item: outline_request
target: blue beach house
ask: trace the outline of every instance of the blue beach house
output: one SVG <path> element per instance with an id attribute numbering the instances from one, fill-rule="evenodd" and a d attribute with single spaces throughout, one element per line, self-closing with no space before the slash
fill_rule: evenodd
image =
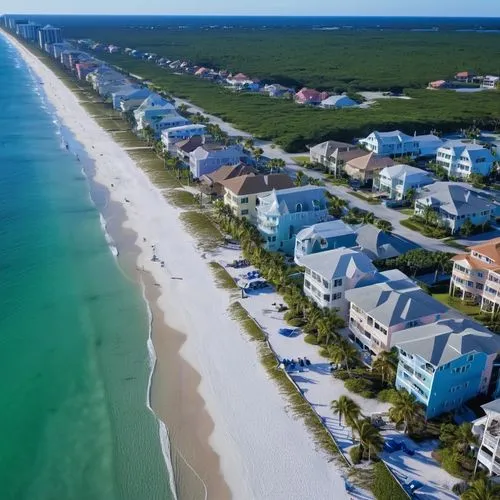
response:
<path id="1" fill-rule="evenodd" d="M 301 258 L 307 255 L 335 249 L 343 247 L 351 248 L 356 246 L 357 235 L 353 228 L 341 220 L 331 220 L 333 221 L 322 222 L 305 228 L 298 232 L 296 237 L 294 258 L 296 263 L 300 265 Z"/>
<path id="2" fill-rule="evenodd" d="M 500 369 L 500 338 L 482 326 L 468 319 L 443 319 L 430 325 L 420 326 L 397 332 L 395 340 L 399 359 L 396 382 L 396 388 L 406 390 L 415 396 L 426 408 L 426 418 L 432 418 L 444 413 L 458 409 L 469 400 L 481 394 L 495 397 L 498 393 L 498 377 Z"/>
<path id="3" fill-rule="evenodd" d="M 324 188 L 310 185 L 275 191 L 257 198 L 257 227 L 264 239 L 266 249 L 273 251 L 281 251 L 291 256 L 294 252 L 296 235 L 305 227 L 322 222 L 327 221 L 329 216 Z"/>

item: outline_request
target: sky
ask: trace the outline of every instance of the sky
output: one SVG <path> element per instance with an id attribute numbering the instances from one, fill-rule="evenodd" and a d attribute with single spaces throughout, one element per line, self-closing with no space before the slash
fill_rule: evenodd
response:
<path id="1" fill-rule="evenodd" d="M 23 0 L 1 0 L 0 9 L 5 13 L 109 14 L 215 15 L 290 15 L 369 16 L 434 16 L 457 17 L 500 17 L 500 0 L 420 0 L 416 2 L 407 2 L 399 0 L 352 0 L 347 2 L 339 0 L 242 0 L 233 2 L 226 0 L 184 0 L 180 2 L 172 0 Z"/>

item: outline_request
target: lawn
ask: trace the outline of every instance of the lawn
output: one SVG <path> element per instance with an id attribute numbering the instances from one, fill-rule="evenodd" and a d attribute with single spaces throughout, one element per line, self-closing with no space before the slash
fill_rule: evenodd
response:
<path id="1" fill-rule="evenodd" d="M 368 196 L 356 191 L 349 191 L 349 194 L 360 199 L 369 203 L 370 204 L 381 204 L 380 199 L 372 197 L 373 196 Z"/>
<path id="2" fill-rule="evenodd" d="M 412 216 L 414 215 L 414 210 L 411 208 L 401 208 L 403 209 L 398 209 L 399 212 L 405 215 Z"/>
<path id="3" fill-rule="evenodd" d="M 465 315 L 474 317 L 480 313 L 480 307 L 477 305 L 472 305 L 465 301 L 461 301 L 460 299 L 452 297 L 447 293 L 438 293 L 431 296 L 443 304 L 456 310 Z"/>
<path id="4" fill-rule="evenodd" d="M 445 238 L 450 233 L 443 229 L 425 225 L 426 224 L 417 220 L 413 218 L 404 219 L 400 221 L 400 224 L 409 229 L 419 232 L 425 236 L 438 239 Z"/>
<path id="5" fill-rule="evenodd" d="M 309 156 L 295 156 L 294 158 L 293 156 L 293 160 L 297 165 L 301 166 L 304 166 L 309 163 L 310 163 L 310 159 Z"/>

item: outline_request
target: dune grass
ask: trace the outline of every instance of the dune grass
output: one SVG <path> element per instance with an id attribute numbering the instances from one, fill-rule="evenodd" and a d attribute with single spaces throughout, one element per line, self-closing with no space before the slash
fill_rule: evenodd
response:
<path id="1" fill-rule="evenodd" d="M 180 218 L 188 232 L 196 238 L 202 248 L 207 251 L 212 251 L 222 244 L 223 240 L 223 236 L 211 219 L 207 213 L 195 210 L 189 210 L 180 214 Z"/>
<path id="2" fill-rule="evenodd" d="M 213 261 L 208 264 L 214 275 L 216 283 L 219 288 L 223 288 L 229 290 L 237 290 L 238 286 L 236 285 L 235 281 L 223 266 L 216 262 Z"/>

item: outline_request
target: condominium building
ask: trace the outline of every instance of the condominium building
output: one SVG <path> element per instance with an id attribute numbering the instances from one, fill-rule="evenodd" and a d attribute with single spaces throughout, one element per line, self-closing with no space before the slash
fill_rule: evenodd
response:
<path id="1" fill-rule="evenodd" d="M 45 27 L 41 28 L 38 32 L 38 39 L 40 47 L 44 50 L 46 44 L 62 43 L 62 37 L 60 28 L 57 28 L 50 25 L 46 25 Z"/>

